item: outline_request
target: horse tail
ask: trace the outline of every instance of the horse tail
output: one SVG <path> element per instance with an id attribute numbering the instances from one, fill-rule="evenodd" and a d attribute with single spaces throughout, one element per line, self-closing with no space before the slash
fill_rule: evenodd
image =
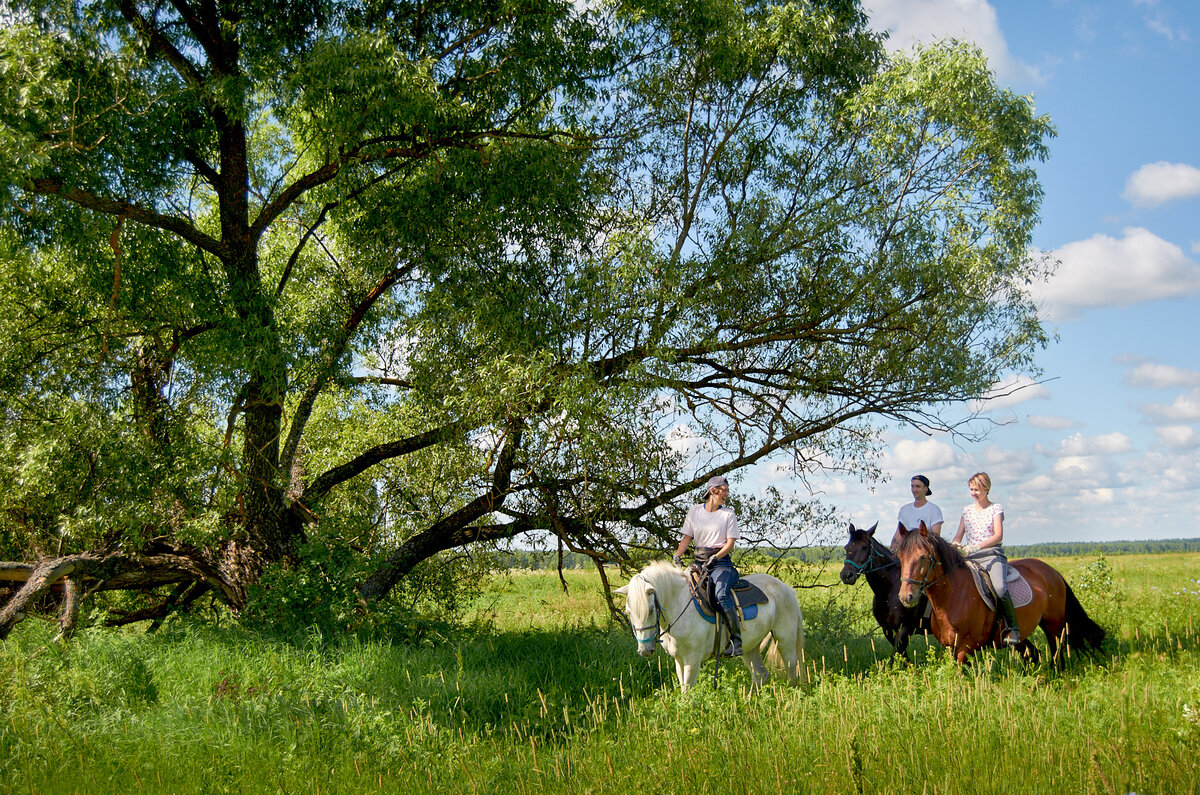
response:
<path id="1" fill-rule="evenodd" d="M 1073 648 L 1081 649 L 1085 646 L 1098 651 L 1106 636 L 1106 631 L 1087 614 L 1071 588 L 1064 580 L 1064 584 L 1066 588 L 1065 611 L 1066 628 L 1065 633 L 1066 643 Z"/>
<path id="2" fill-rule="evenodd" d="M 808 669 L 807 660 L 805 654 L 805 635 L 802 611 L 797 601 L 797 625 L 796 640 L 797 682 L 802 686 L 808 684 Z"/>
<path id="3" fill-rule="evenodd" d="M 796 619 L 795 636 L 795 669 L 787 671 L 790 678 L 794 673 L 798 684 L 807 684 L 808 678 L 804 647 L 805 640 L 804 635 L 803 617 L 795 592 L 789 588 L 790 596 L 787 600 L 789 609 L 794 610 Z M 772 631 L 764 639 L 760 647 L 760 651 L 769 665 L 787 670 L 789 666 L 780 650 L 780 644 L 776 633 Z M 786 598 L 781 596 L 780 601 Z"/>

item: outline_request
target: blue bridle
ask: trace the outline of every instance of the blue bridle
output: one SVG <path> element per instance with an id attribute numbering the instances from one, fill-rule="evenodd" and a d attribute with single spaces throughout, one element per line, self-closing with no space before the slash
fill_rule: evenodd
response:
<path id="1" fill-rule="evenodd" d="M 854 568 L 860 575 L 864 575 L 885 569 L 899 564 L 899 560 L 891 560 L 884 554 L 876 549 L 879 542 L 872 539 L 866 561 L 860 564 L 849 557 L 845 558 L 844 562 Z M 872 567 L 872 563 L 878 557 L 885 562 L 881 565 Z"/>

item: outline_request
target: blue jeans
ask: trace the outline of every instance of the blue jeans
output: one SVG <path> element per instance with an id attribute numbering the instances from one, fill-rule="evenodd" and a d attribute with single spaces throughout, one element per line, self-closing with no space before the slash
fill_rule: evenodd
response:
<path id="1" fill-rule="evenodd" d="M 736 604 L 732 594 L 732 588 L 740 577 L 729 558 L 725 557 L 714 561 L 710 574 L 713 584 L 715 600 L 722 610 L 730 611 L 736 614 Z"/>

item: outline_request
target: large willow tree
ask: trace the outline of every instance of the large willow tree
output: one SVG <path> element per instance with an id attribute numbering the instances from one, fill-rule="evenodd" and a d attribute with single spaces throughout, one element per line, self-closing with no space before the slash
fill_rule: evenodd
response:
<path id="1" fill-rule="evenodd" d="M 157 0 L 62 0 L 7 8 L 0 40 L 0 329 L 0 525 L 0 638 L 52 586 L 65 593 L 67 619 L 80 589 L 142 590 L 147 600 L 113 621 L 156 619 L 208 592 L 237 609 L 277 573 L 302 569 L 310 549 L 344 552 L 320 576 L 342 580 L 369 605 L 453 550 L 539 531 L 600 560 L 623 560 L 675 536 L 681 503 L 710 475 L 784 459 L 801 483 L 831 466 L 869 472 L 879 420 L 944 428 L 938 407 L 978 396 L 1003 375 L 1029 369 L 1043 335 L 1022 287 L 1040 271 L 1028 254 L 1040 193 L 1034 170 L 1051 130 L 1027 100 L 998 87 L 979 51 L 952 43 L 889 59 L 853 0 L 572 3 L 568 0 Z M 748 526 L 781 521 L 799 507 L 770 499 L 743 507 Z"/>

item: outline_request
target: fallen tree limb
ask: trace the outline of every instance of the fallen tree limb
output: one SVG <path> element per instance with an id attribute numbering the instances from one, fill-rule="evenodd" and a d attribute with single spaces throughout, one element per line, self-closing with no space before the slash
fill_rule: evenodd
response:
<path id="1" fill-rule="evenodd" d="M 64 594 L 60 618 L 60 638 L 71 636 L 76 624 L 81 589 L 88 593 L 107 590 L 150 590 L 161 586 L 174 585 L 178 588 L 165 605 L 147 611 L 136 619 L 125 615 L 116 623 L 130 623 L 137 620 L 162 619 L 181 599 L 189 603 L 203 592 L 214 590 L 224 597 L 233 593 L 233 587 L 223 579 L 215 569 L 198 558 L 179 552 L 144 555 L 83 553 L 32 563 L 0 562 L 1 579 L 14 583 L 23 582 L 0 608 L 0 641 L 32 610 L 37 609 L 40 599 L 53 589 Z"/>

